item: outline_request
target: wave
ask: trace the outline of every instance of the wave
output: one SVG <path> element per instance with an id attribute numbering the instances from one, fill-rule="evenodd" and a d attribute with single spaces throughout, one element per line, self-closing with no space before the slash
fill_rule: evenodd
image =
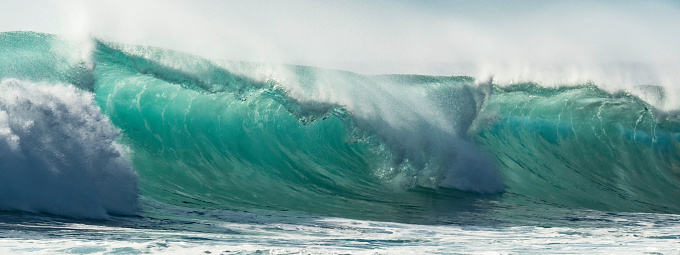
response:
<path id="1" fill-rule="evenodd" d="M 402 193 L 413 187 L 451 187 L 463 190 L 493 193 L 503 190 L 502 184 L 495 168 L 481 150 L 471 143 L 468 132 L 488 96 L 468 78 L 413 76 L 363 76 L 351 73 L 297 66 L 281 66 L 288 69 L 288 77 L 275 79 L 258 77 L 257 70 L 264 70 L 258 64 L 240 63 L 237 69 L 254 71 L 250 75 L 238 74 L 214 62 L 175 52 L 144 47 L 125 46 L 100 42 L 96 53 L 98 74 L 95 88 L 104 110 L 116 125 L 122 128 L 135 154 L 133 158 L 136 166 L 148 170 L 140 171 L 141 186 L 145 194 L 169 203 L 178 201 L 205 207 L 229 208 L 254 206 L 328 213 L 339 215 L 356 210 L 357 204 L 366 204 L 365 210 L 378 212 L 389 203 L 397 201 L 408 204 L 418 204 L 417 198 Z M 325 83 L 338 85 L 333 98 L 323 98 L 312 95 Z M 373 93 L 383 93 L 384 98 L 375 98 Z"/>
<path id="2" fill-rule="evenodd" d="M 604 210 L 627 211 L 665 212 L 678 213 L 680 206 L 675 199 L 680 182 L 680 115 L 656 110 L 652 106 L 636 97 L 625 93 L 609 94 L 592 85 L 558 88 L 544 88 L 536 84 L 522 84 L 497 89 L 489 105 L 499 111 L 500 117 L 496 123 L 478 134 L 476 139 L 495 156 L 504 172 L 508 190 L 556 204 Z"/>
<path id="3" fill-rule="evenodd" d="M 606 210 L 680 212 L 680 207 L 675 200 L 680 182 L 680 120 L 672 113 L 664 112 L 630 94 L 606 92 L 594 85 L 547 88 L 531 83 L 508 86 L 476 81 L 470 77 L 403 75 L 367 76 L 348 72 L 300 66 L 210 60 L 165 49 L 127 45 L 95 40 L 88 55 L 80 49 L 54 51 L 44 44 L 57 40 L 48 35 L 20 32 L 2 34 L 4 44 L 38 54 L 54 54 L 45 63 L 38 59 L 26 61 L 15 55 L 4 55 L 0 64 L 14 63 L 33 71 L 0 73 L 0 77 L 68 83 L 93 92 L 96 103 L 122 134 L 118 142 L 131 148 L 130 158 L 138 176 L 140 192 L 144 196 L 175 205 L 206 208 L 235 209 L 263 208 L 301 211 L 347 217 L 408 217 L 433 211 L 449 211 L 484 194 L 497 198 L 522 196 L 558 205 Z M 663 90 L 654 94 L 663 97 Z"/>

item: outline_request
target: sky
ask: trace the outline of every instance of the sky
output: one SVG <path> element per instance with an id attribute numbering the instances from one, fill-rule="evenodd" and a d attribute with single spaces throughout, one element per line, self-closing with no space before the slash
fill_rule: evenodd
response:
<path id="1" fill-rule="evenodd" d="M 445 75 L 493 75 L 510 79 L 533 76 L 588 77 L 589 72 L 604 72 L 602 66 L 648 64 L 654 67 L 676 65 L 680 59 L 680 3 L 673 1 L 432 1 L 355 1 L 313 1 L 301 0 L 279 1 L 156 0 L 120 1 L 37 0 L 6 2 L 0 12 L 0 31 L 28 30 L 80 37 L 92 36 L 110 41 L 163 47 L 217 59 L 299 64 L 346 70 L 369 74 L 386 73 L 411 73 Z"/>

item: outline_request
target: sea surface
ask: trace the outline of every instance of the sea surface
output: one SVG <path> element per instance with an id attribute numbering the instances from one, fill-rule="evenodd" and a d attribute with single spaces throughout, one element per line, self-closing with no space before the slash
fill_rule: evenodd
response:
<path id="1" fill-rule="evenodd" d="M 151 253 L 186 254 L 680 254 L 680 114 L 657 106 L 671 94 L 661 85 L 640 85 L 633 91 L 610 91 L 594 83 L 545 86 L 537 83 L 495 84 L 492 78 L 481 80 L 469 76 L 371 75 L 306 66 L 217 60 L 160 48 L 123 44 L 97 39 L 78 40 L 35 32 L 0 32 L 0 254 L 128 254 Z"/>

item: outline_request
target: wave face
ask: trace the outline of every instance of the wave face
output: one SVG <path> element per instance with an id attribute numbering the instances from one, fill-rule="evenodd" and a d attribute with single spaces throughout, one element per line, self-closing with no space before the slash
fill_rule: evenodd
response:
<path id="1" fill-rule="evenodd" d="M 422 202 L 418 196 L 404 193 L 407 189 L 418 187 L 451 187 L 463 190 L 493 193 L 503 189 L 497 170 L 473 143 L 467 133 L 486 99 L 485 93 L 477 88 L 471 79 L 450 77 L 396 76 L 367 77 L 351 73 L 303 67 L 284 66 L 286 76 L 276 79 L 257 77 L 264 68 L 254 64 L 241 63 L 237 69 L 251 74 L 239 74 L 217 63 L 170 51 L 141 47 L 135 47 L 99 42 L 96 54 L 96 93 L 105 113 L 125 132 L 126 143 L 136 152 L 133 157 L 144 194 L 168 203 L 182 203 L 211 208 L 246 208 L 255 207 L 297 210 L 344 216 L 348 214 L 370 215 L 386 211 L 396 202 L 419 207 Z M 321 90 L 324 83 L 340 85 L 335 98 L 313 97 L 314 91 Z M 375 93 L 383 93 L 384 99 L 374 98 Z M 458 98 L 459 102 L 446 100 Z"/>
<path id="2" fill-rule="evenodd" d="M 497 88 L 489 106 L 497 110 L 500 116 L 497 122 L 477 135 L 476 140 L 496 157 L 510 191 L 561 205 L 581 207 L 604 210 L 662 212 L 678 213 L 680 206 L 676 200 L 680 183 L 680 116 L 656 111 L 647 103 L 625 93 L 609 94 L 592 85 L 586 85 L 567 88 L 543 88 L 535 84 L 522 84 L 503 88 Z"/>
<path id="3" fill-rule="evenodd" d="M 500 87 L 489 82 L 479 84 L 469 77 L 402 75 L 365 76 L 354 73 L 299 66 L 214 61 L 158 48 L 124 45 L 101 41 L 90 43 L 61 42 L 53 36 L 23 32 L 2 34 L 3 49 L 12 52 L 26 51 L 36 55 L 47 54 L 47 58 L 24 58 L 15 53 L 3 55 L 0 65 L 13 65 L 13 71 L 0 72 L 0 77 L 56 83 L 68 83 L 92 92 L 101 110 L 123 134 L 117 141 L 131 149 L 130 159 L 137 173 L 141 195 L 163 202 L 188 207 L 248 210 L 252 208 L 301 211 L 347 217 L 368 217 L 386 220 L 401 220 L 430 213 L 449 213 L 474 202 L 481 196 L 504 199 L 521 197 L 557 205 L 607 210 L 680 212 L 680 205 L 675 201 L 680 183 L 680 120 L 671 114 L 662 114 L 647 103 L 629 95 L 607 93 L 593 85 L 546 89 L 535 83 Z M 112 133 L 105 139 L 110 145 Z"/>

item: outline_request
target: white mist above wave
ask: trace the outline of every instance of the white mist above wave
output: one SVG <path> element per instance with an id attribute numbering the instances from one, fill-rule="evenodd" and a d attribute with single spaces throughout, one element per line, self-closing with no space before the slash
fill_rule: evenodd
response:
<path id="1" fill-rule="evenodd" d="M 500 85 L 524 82 L 535 82 L 545 86 L 566 86 L 592 83 L 610 92 L 624 91 L 640 97 L 659 109 L 668 111 L 680 109 L 680 61 L 680 51 L 675 42 L 680 41 L 680 7 L 676 2 L 663 0 L 612 4 L 607 1 L 543 1 L 526 1 L 469 3 L 464 1 L 401 1 L 397 3 L 385 1 L 350 1 L 339 4 L 320 1 L 294 1 L 283 4 L 264 1 L 241 1 L 217 2 L 195 1 L 147 1 L 139 3 L 133 1 L 97 2 L 75 0 L 62 2 L 53 18 L 61 27 L 53 32 L 83 36 L 93 36 L 116 42 L 158 46 L 215 59 L 297 64 L 351 71 L 366 74 L 401 73 L 431 75 L 465 75 L 484 80 L 491 76 Z M 649 85 L 662 87 L 665 95 L 648 95 L 649 90 L 639 88 Z"/>
<path id="2" fill-rule="evenodd" d="M 0 209 L 48 213 L 75 217 L 98 218 L 107 218 L 109 213 L 120 214 L 135 214 L 138 191 L 135 174 L 132 170 L 131 165 L 124 156 L 126 149 L 114 141 L 119 135 L 118 131 L 100 111 L 91 93 L 82 91 L 70 85 L 47 85 L 8 79 L 0 82 Z"/>
<path id="3" fill-rule="evenodd" d="M 662 110 L 680 110 L 680 61 L 680 48 L 675 45 L 680 39 L 680 6 L 672 0 L 632 1 L 613 4 L 609 1 L 534 1 L 524 0 L 508 2 L 423 1 L 346 1 L 341 4 L 332 2 L 299 0 L 283 3 L 267 1 L 158 1 L 69 1 L 34 1 L 30 3 L 12 4 L 0 11 L 0 16 L 8 16 L 12 22 L 0 22 L 0 30 L 26 29 L 71 35 L 84 38 L 92 36 L 115 42 L 156 46 L 218 59 L 297 64 L 352 71 L 367 74 L 398 73 L 433 75 L 469 75 L 483 80 L 492 75 L 498 84 L 534 82 L 547 86 L 578 85 L 593 83 L 611 92 L 625 91 L 637 95 Z M 639 87 L 649 85 L 663 87 L 663 99 L 657 95 L 648 96 L 648 91 Z M 41 17 L 17 16 L 23 10 L 38 13 Z"/>

